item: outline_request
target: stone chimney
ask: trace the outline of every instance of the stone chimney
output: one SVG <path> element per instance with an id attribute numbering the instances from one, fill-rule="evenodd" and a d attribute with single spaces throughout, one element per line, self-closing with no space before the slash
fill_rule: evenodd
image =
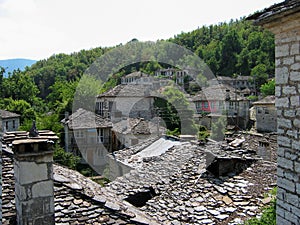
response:
<path id="1" fill-rule="evenodd" d="M 55 224 L 54 215 L 54 198 L 53 175 L 53 141 L 45 137 L 38 136 L 19 140 L 15 140 L 12 142 L 14 155 L 15 196 L 17 220 L 17 224 L 22 225 L 33 224 L 48 225 Z"/>

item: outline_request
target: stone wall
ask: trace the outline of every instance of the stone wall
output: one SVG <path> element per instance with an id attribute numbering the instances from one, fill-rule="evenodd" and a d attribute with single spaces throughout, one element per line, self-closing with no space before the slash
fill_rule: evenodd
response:
<path id="1" fill-rule="evenodd" d="M 8 119 L 3 119 L 2 122 L 2 130 L 3 130 L 7 132 L 13 131 L 17 131 L 20 125 L 20 119 L 18 118 L 6 118 Z"/>
<path id="2" fill-rule="evenodd" d="M 274 105 L 263 105 L 261 106 L 257 106 L 256 109 L 256 130 L 259 132 L 276 132 L 277 130 L 277 113 Z"/>
<path id="3" fill-rule="evenodd" d="M 0 141 L 0 192 L 1 196 L 0 201 L 0 209 L 1 207 L 0 214 L 0 221 L 2 221 L 2 144 Z M 0 129 L 0 138 L 1 136 L 1 127 Z"/>
<path id="4" fill-rule="evenodd" d="M 45 224 L 50 225 L 54 224 L 54 198 L 53 175 L 53 151 L 47 149 L 48 145 L 47 140 L 43 139 L 39 142 L 32 140 L 26 140 L 19 144 L 13 144 L 14 150 L 14 166 L 15 188 L 15 198 L 17 218 L 17 224 Z"/>
<path id="5" fill-rule="evenodd" d="M 300 151 L 300 141 L 299 137 L 300 123 L 300 37 L 300 31 L 299 14 L 292 17 L 286 17 L 279 23 L 270 28 L 275 35 L 276 75 L 276 105 L 277 109 L 278 153 L 278 179 L 277 183 L 278 187 L 277 200 L 277 224 L 286 224 L 284 225 L 300 224 L 300 179 L 299 181 L 300 165 L 299 157 Z"/>

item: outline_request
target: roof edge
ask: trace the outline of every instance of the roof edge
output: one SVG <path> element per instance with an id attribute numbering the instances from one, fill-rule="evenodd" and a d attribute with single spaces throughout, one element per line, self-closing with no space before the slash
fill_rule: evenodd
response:
<path id="1" fill-rule="evenodd" d="M 246 20 L 254 20 L 254 24 L 257 25 L 264 25 L 269 23 L 272 21 L 280 19 L 288 15 L 293 14 L 300 12 L 300 3 L 299 1 L 291 0 L 286 0 L 286 1 L 276 4 L 262 10 L 263 11 L 257 12 L 255 13 L 246 18 Z"/>

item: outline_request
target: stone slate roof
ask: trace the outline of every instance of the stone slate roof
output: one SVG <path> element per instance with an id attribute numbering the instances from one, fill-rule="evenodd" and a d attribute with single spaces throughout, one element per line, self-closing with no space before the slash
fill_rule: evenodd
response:
<path id="1" fill-rule="evenodd" d="M 25 131 L 14 131 L 10 132 L 7 132 L 3 134 L 2 140 L 6 145 L 10 145 L 13 141 L 18 141 L 27 140 L 29 137 L 29 132 Z M 49 140 L 56 141 L 58 138 L 54 132 L 47 130 L 38 130 L 39 136 L 31 139 L 36 140 L 45 139 Z"/>
<path id="2" fill-rule="evenodd" d="M 54 165 L 54 190 L 55 224 L 59 225 L 66 224 L 151 224 L 157 224 L 153 218 L 151 218 L 120 199 L 114 194 L 105 190 L 99 185 L 77 172 L 58 165 Z M 3 171 L 2 180 L 2 212 L 3 216 L 2 221 L 2 225 L 11 224 L 15 224 L 16 214 L 15 210 L 14 189 L 14 178 L 12 152 L 4 147 L 2 154 Z"/>
<path id="3" fill-rule="evenodd" d="M 244 76 L 238 75 L 236 79 L 232 79 L 235 80 L 242 81 L 240 80 L 248 81 L 252 79 L 252 77 L 250 76 Z"/>
<path id="4" fill-rule="evenodd" d="M 214 143 L 201 147 L 193 143 L 185 142 L 170 149 L 163 155 L 143 159 L 143 165 L 133 169 L 130 173 L 116 179 L 105 188 L 76 172 L 54 164 L 55 218 L 56 224 L 192 224 L 237 224 L 247 218 L 258 215 L 262 206 L 269 202 L 271 198 L 266 198 L 265 194 L 276 185 L 276 147 L 271 147 L 275 158 L 270 162 L 258 160 L 240 174 L 232 173 L 225 176 L 215 177 L 206 171 L 205 151 L 210 151 L 221 156 L 233 155 L 241 157 L 251 157 L 253 153 L 252 149 L 258 146 L 258 139 L 249 135 L 244 137 L 239 134 L 238 139 L 246 139 L 245 148 L 230 148 L 224 143 Z M 2 155 L 3 169 L 3 192 L 2 197 L 3 205 L 2 209 L 3 217 L 2 224 L 12 224 L 15 219 L 14 185 L 12 155 L 5 147 Z M 126 155 L 126 150 L 115 153 L 117 158 L 129 158 L 151 143 L 144 143 L 144 146 L 136 146 L 127 150 L 131 153 Z M 126 200 L 134 204 L 136 199 L 143 201 L 143 193 L 150 193 L 151 197 L 144 205 L 134 207 L 123 200 Z M 268 135 L 268 141 L 272 139 Z M 265 140 L 265 136 L 260 138 Z M 224 150 L 219 151 L 220 147 Z"/>
<path id="5" fill-rule="evenodd" d="M 206 171 L 205 154 L 206 150 L 221 148 L 214 144 L 203 148 L 190 143 L 184 143 L 174 147 L 161 156 L 148 158 L 143 160 L 143 165 L 133 169 L 127 174 L 108 184 L 107 189 L 113 191 L 122 198 L 130 201 L 134 201 L 134 197 L 138 198 L 147 193 L 151 192 L 152 198 L 143 205 L 140 205 L 140 209 L 152 217 L 158 220 L 160 224 L 236 224 L 248 218 L 258 215 L 262 206 L 269 202 L 271 198 L 265 198 L 263 195 L 276 185 L 276 163 L 259 160 L 255 162 L 240 174 L 233 173 L 227 176 L 215 177 Z M 116 151 L 116 157 L 120 159 L 126 157 L 130 158 L 131 156 L 122 151 L 120 157 Z M 235 154 L 240 155 L 244 151 L 249 152 L 248 150 L 236 149 Z M 134 147 L 127 151 L 136 154 Z M 226 149 L 222 154 L 229 154 Z M 274 154 L 276 155 L 275 148 L 273 148 Z M 256 138 L 250 137 L 250 141 Z"/>
<path id="6" fill-rule="evenodd" d="M 260 25 L 265 24 L 271 21 L 285 16 L 289 14 L 295 13 L 299 13 L 300 11 L 300 1 L 298 0 L 286 0 L 286 1 L 276 4 L 272 5 L 272 6 L 252 15 L 247 18 L 249 20 L 255 20 L 255 23 Z"/>
<path id="7" fill-rule="evenodd" d="M 100 95 L 98 95 L 98 99 L 100 97 L 150 97 L 150 87 L 145 85 L 139 84 L 121 84 L 104 93 Z"/>
<path id="8" fill-rule="evenodd" d="M 157 133 L 157 124 L 154 124 L 153 122 L 146 120 L 142 118 L 127 118 L 127 119 L 113 124 L 113 128 L 112 130 L 118 133 L 127 134 L 140 135 L 138 134 L 145 135 L 149 135 L 155 133 Z M 160 127 L 160 131 L 162 132 L 166 130 L 162 128 L 164 127 Z"/>
<path id="9" fill-rule="evenodd" d="M 68 125 L 69 129 L 81 129 L 100 128 L 108 128 L 112 127 L 112 123 L 108 118 L 104 118 L 90 111 L 84 110 L 86 109 L 79 108 L 78 110 L 71 115 L 70 115 L 68 119 L 63 119 L 61 122 L 66 125 Z"/>
<path id="10" fill-rule="evenodd" d="M 234 78 L 226 76 L 218 76 L 215 78 L 213 79 L 219 80 L 228 81 L 232 81 L 236 80 L 239 81 L 243 80 L 248 81 L 253 78 L 250 76 L 243 76 L 239 75 L 235 78 Z"/>
<path id="11" fill-rule="evenodd" d="M 137 72 L 133 72 L 122 77 L 122 78 L 137 77 L 148 77 L 151 75 L 142 72 L 140 71 L 135 71 Z"/>
<path id="12" fill-rule="evenodd" d="M 20 117 L 20 115 L 15 113 L 4 110 L 1 110 L 0 108 L 0 118 L 5 119 L 11 118 L 15 118 Z"/>
<path id="13" fill-rule="evenodd" d="M 228 95 L 226 94 L 229 94 L 231 102 L 232 101 L 234 101 L 236 99 L 238 101 L 248 100 L 246 98 L 238 94 L 239 90 L 236 89 L 228 85 L 220 84 L 216 85 L 214 85 L 204 88 L 200 91 L 193 97 L 193 101 L 201 101 L 214 100 L 225 101 L 225 100 Z M 226 90 L 229 90 L 229 92 L 226 92 Z"/>
<path id="14" fill-rule="evenodd" d="M 268 96 L 258 101 L 254 102 L 253 101 L 253 105 L 275 105 L 275 99 L 276 97 L 272 95 L 273 96 Z"/>

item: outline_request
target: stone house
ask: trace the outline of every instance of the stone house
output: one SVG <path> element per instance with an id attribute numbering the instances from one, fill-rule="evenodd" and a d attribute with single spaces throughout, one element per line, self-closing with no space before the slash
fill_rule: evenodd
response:
<path id="1" fill-rule="evenodd" d="M 161 76 L 166 77 L 170 79 L 174 80 L 174 82 L 178 85 L 183 85 L 186 77 L 188 76 L 188 72 L 185 70 L 173 68 L 169 68 L 165 69 L 160 69 L 155 72 L 155 76 Z"/>
<path id="2" fill-rule="evenodd" d="M 20 115 L 15 113 L 0 109 L 0 116 L 1 124 L 1 128 L 3 132 L 17 131 L 20 125 Z"/>
<path id="3" fill-rule="evenodd" d="M 254 110 L 255 114 L 255 127 L 257 131 L 262 133 L 267 132 L 276 132 L 277 130 L 277 114 L 275 106 L 275 96 L 268 96 L 266 97 L 253 103 Z"/>
<path id="4" fill-rule="evenodd" d="M 275 93 L 276 98 L 275 103 L 277 114 L 277 132 L 278 136 L 277 140 L 278 144 L 277 179 L 277 200 L 276 215 L 277 224 L 286 224 L 284 225 L 300 224 L 300 208 L 299 204 L 300 194 L 300 181 L 299 177 L 300 169 L 299 156 L 300 152 L 300 138 L 299 134 L 300 126 L 300 98 L 299 94 L 300 90 L 300 0 L 288 0 L 274 5 L 249 17 L 248 20 L 254 20 L 255 24 L 260 25 L 269 30 L 275 34 L 275 84 L 276 82 Z"/>
<path id="5" fill-rule="evenodd" d="M 64 126 L 65 147 L 65 151 L 71 152 L 75 155 L 81 155 L 85 161 L 94 167 L 94 169 L 98 171 L 97 168 L 101 171 L 106 164 L 106 154 L 112 151 L 112 135 L 111 131 L 112 125 L 111 121 L 107 118 L 104 118 L 94 113 L 81 108 L 80 108 L 71 115 L 66 117 L 61 121 Z"/>
<path id="6" fill-rule="evenodd" d="M 256 95 L 255 87 L 255 83 L 251 80 L 253 80 L 251 76 L 243 76 L 239 75 L 235 78 L 223 76 L 218 76 L 215 78 L 208 81 L 209 85 L 217 85 L 219 84 L 231 86 L 231 87 L 236 89 L 239 94 L 245 96 L 245 97 L 251 95 Z"/>
<path id="7" fill-rule="evenodd" d="M 140 71 L 138 71 L 126 75 L 121 78 L 121 84 L 144 84 L 151 85 L 153 83 L 154 79 L 153 77 L 148 74 L 144 73 Z"/>
<path id="8" fill-rule="evenodd" d="M 140 117 L 147 119 L 153 118 L 154 112 L 153 106 L 154 98 L 151 94 L 151 87 L 147 85 L 137 84 L 126 84 L 128 85 L 121 84 L 106 92 L 97 96 L 96 101 L 96 113 L 101 116 L 111 118 L 112 122 L 119 121 L 124 117 L 131 117 L 135 118 Z"/>
<path id="9" fill-rule="evenodd" d="M 207 124 L 209 129 L 210 123 L 207 122 L 207 117 L 211 118 L 215 115 L 222 115 L 222 114 L 227 116 L 227 121 L 228 125 L 236 125 L 244 130 L 247 126 L 249 121 L 249 100 L 242 96 L 237 93 L 237 90 L 228 85 L 213 85 L 206 88 L 204 88 L 193 97 L 192 101 L 194 102 L 196 109 L 196 113 L 202 115 L 202 119 L 201 117 L 200 120 L 206 121 L 203 125 Z"/>
<path id="10" fill-rule="evenodd" d="M 112 130 L 117 140 L 119 140 L 118 146 L 115 146 L 115 149 L 121 149 L 125 147 L 126 148 L 135 145 L 139 144 L 144 141 L 151 138 L 160 136 L 161 134 L 165 133 L 166 130 L 162 127 L 158 126 L 159 119 L 155 122 L 154 120 L 148 121 L 143 118 L 126 118 L 117 123 L 114 123 L 113 126 Z"/>

